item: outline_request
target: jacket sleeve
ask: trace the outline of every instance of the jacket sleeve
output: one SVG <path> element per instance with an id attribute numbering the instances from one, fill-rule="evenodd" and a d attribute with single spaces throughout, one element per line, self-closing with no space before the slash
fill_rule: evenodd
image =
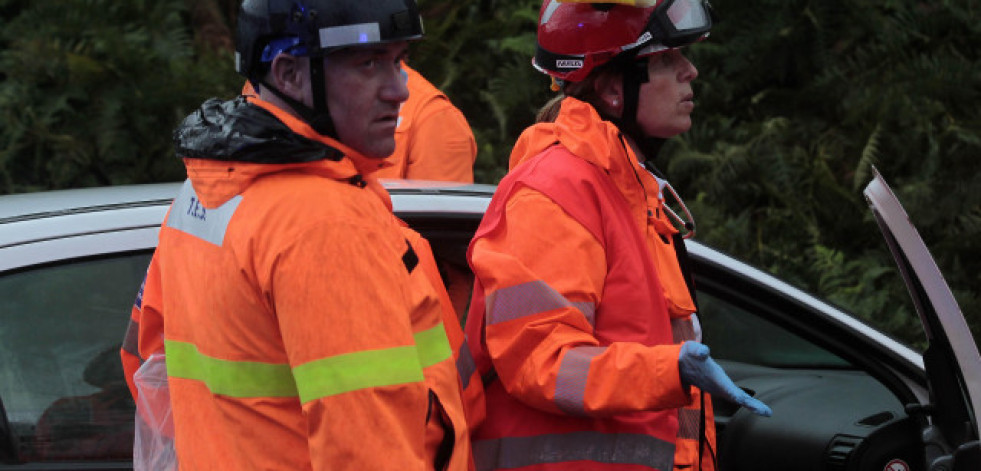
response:
<path id="1" fill-rule="evenodd" d="M 339 222 L 314 224 L 276 256 L 272 273 L 272 296 L 284 345 L 297 388 L 306 422 L 308 443 L 314 470 L 413 469 L 425 469 L 424 445 L 429 399 L 412 325 L 413 314 L 406 307 L 419 290 L 407 284 L 407 268 L 411 261 L 404 239 L 381 233 L 362 221 Z M 429 283 L 425 277 L 412 277 L 414 282 Z M 394 248 L 401 241 L 401 250 Z"/>
<path id="2" fill-rule="evenodd" d="M 411 133 L 407 138 L 406 160 L 408 160 L 405 178 L 430 180 L 453 181 L 470 183 L 474 182 L 473 167 L 477 152 L 476 142 L 470 126 L 461 111 L 457 108 L 444 96 L 434 96 L 421 106 L 413 120 Z"/>
<path id="3" fill-rule="evenodd" d="M 161 314 L 160 289 L 160 278 L 155 255 L 151 260 L 143 281 L 136 295 L 130 314 L 130 318 L 120 352 L 126 382 L 135 401 L 139 402 L 137 391 L 134 381 L 134 374 L 147 358 L 154 353 L 162 353 L 164 349 L 164 341 L 163 319 Z"/>
<path id="4" fill-rule="evenodd" d="M 509 394 L 530 405 L 550 412 L 599 417 L 634 411 L 674 408 L 689 403 L 688 390 L 682 387 L 678 374 L 679 345 L 648 346 L 624 342 L 603 343 L 593 333 L 592 314 L 599 303 L 607 270 L 604 249 L 591 233 L 544 195 L 528 188 L 519 188 L 511 195 L 499 224 L 473 243 L 470 261 L 485 293 L 484 341 L 495 370 Z"/>

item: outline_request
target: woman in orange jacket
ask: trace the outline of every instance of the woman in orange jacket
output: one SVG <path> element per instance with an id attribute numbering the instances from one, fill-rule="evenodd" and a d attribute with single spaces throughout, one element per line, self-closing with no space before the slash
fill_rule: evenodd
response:
<path id="1" fill-rule="evenodd" d="M 691 84 L 698 72 L 678 48 L 704 39 L 712 25 L 712 12 L 705 0 L 649 0 L 647 6 L 556 2 L 545 0 L 540 15 L 535 67 L 553 77 L 564 95 L 545 108 L 539 122 L 524 131 L 512 151 L 509 174 L 503 179 L 470 248 L 469 258 L 477 283 L 466 328 L 476 366 L 486 384 L 486 419 L 470 423 L 477 469 L 571 470 L 714 469 L 715 438 L 710 395 L 720 395 L 765 416 L 771 410 L 736 387 L 701 345 L 691 282 L 683 267 L 682 231 L 694 230 L 664 204 L 664 195 L 670 193 L 667 181 L 647 170 L 664 140 L 689 129 L 694 104 Z"/>

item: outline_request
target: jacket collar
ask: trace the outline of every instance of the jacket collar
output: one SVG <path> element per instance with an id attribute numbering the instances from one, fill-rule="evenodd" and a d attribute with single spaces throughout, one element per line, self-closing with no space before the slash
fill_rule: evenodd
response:
<path id="1" fill-rule="evenodd" d="M 205 207 L 214 207 L 239 194 L 257 179 L 269 174 L 283 172 L 300 172 L 317 175 L 367 188 L 377 195 L 391 209 L 391 198 L 373 175 L 382 159 L 371 159 L 332 138 L 318 134 L 310 126 L 273 104 L 251 95 L 226 102 L 210 99 L 174 132 L 178 155 L 183 158 L 189 179 Z"/>
<path id="2" fill-rule="evenodd" d="M 571 97 L 567 97 L 562 101 L 559 113 L 554 123 L 538 123 L 525 130 L 518 139 L 512 152 L 509 164 L 511 169 L 555 144 L 560 144 L 573 154 L 596 165 L 609 172 L 624 164 L 631 165 L 638 161 L 637 157 L 621 137 L 618 129 L 613 123 L 603 120 L 591 105 Z"/>

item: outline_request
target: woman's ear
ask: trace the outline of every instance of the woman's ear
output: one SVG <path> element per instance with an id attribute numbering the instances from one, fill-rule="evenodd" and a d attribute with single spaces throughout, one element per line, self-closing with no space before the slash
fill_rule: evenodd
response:
<path id="1" fill-rule="evenodd" d="M 270 77 L 273 86 L 277 87 L 279 91 L 296 100 L 302 102 L 306 102 L 305 98 L 308 78 L 307 68 L 309 63 L 306 59 L 286 54 L 279 54 L 274 58 L 270 67 Z"/>
<path id="2" fill-rule="evenodd" d="M 599 100 L 599 105 L 604 108 L 602 111 L 612 116 L 618 117 L 622 114 L 623 108 L 623 82 L 621 74 L 610 71 L 605 71 L 594 81 L 594 90 Z"/>

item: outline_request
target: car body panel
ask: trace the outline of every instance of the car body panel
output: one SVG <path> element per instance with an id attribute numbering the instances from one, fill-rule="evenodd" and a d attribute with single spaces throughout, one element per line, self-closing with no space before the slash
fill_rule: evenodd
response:
<path id="1" fill-rule="evenodd" d="M 926 370 L 931 392 L 931 401 L 923 411 L 930 416 L 932 425 L 924 429 L 924 438 L 934 449 L 926 456 L 930 466 L 940 469 L 981 469 L 978 420 L 981 415 L 981 356 L 957 302 L 928 249 L 896 196 L 880 174 L 876 171 L 864 194 L 899 267 L 927 336 L 930 345 L 925 353 Z"/>

